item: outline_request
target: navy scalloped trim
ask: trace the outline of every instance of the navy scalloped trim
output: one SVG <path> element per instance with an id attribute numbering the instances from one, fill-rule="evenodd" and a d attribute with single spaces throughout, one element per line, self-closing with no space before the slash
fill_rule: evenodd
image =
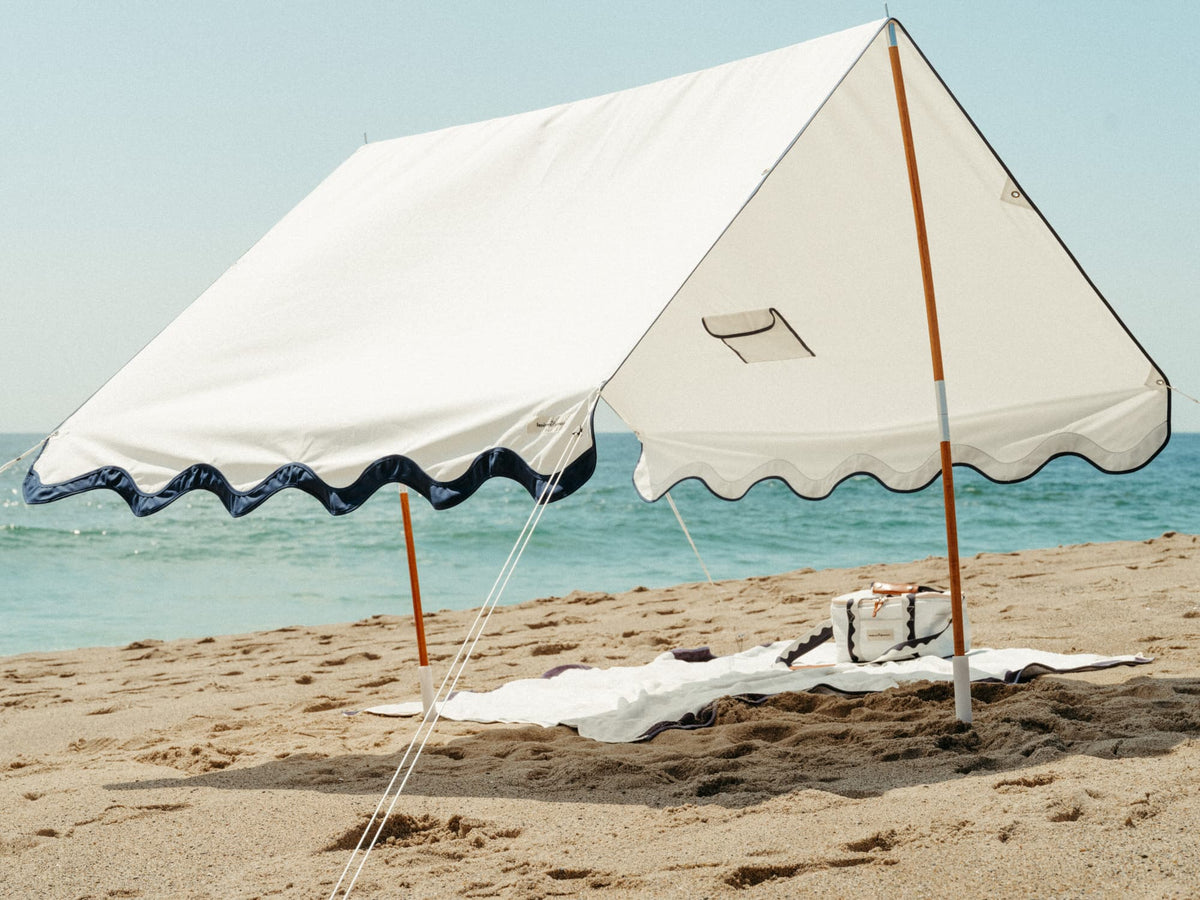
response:
<path id="1" fill-rule="evenodd" d="M 438 482 L 428 476 L 420 466 L 400 454 L 385 457 L 369 465 L 352 485 L 338 489 L 327 484 L 306 465 L 295 463 L 284 465 L 259 484 L 245 492 L 234 489 L 219 470 L 207 464 L 197 464 L 179 473 L 160 491 L 148 494 L 138 489 L 131 475 L 121 467 L 105 467 L 63 483 L 44 485 L 31 466 L 22 486 L 25 503 L 41 504 L 95 489 L 111 489 L 122 497 L 136 516 L 146 516 L 161 510 L 187 491 L 206 490 L 216 495 L 231 515 L 237 518 L 251 512 L 277 492 L 292 487 L 314 496 L 332 515 L 344 515 L 358 508 L 376 491 L 387 483 L 403 483 L 424 496 L 435 509 L 447 509 L 464 501 L 491 477 L 506 477 L 519 483 L 534 497 L 539 497 L 552 478 L 533 470 L 517 453 L 506 448 L 495 448 L 477 457 L 465 474 L 449 482 Z M 582 486 L 594 473 L 596 462 L 595 444 L 565 469 L 549 500 L 561 500 Z"/>

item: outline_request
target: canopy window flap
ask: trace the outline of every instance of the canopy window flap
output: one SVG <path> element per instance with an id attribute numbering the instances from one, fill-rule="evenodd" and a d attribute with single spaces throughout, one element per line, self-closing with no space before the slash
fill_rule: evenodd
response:
<path id="1" fill-rule="evenodd" d="M 745 363 L 778 361 L 810 357 L 814 354 L 777 309 L 769 308 L 764 310 L 752 310 L 746 312 L 704 317 L 702 321 L 703 326 L 710 335 L 719 339 Z"/>

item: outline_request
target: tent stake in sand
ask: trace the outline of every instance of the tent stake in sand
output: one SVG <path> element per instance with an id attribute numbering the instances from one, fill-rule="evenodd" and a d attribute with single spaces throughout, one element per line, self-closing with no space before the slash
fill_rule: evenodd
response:
<path id="1" fill-rule="evenodd" d="M 434 694 L 425 636 L 415 549 L 408 494 L 402 486 L 400 492 L 403 523 L 411 586 L 413 611 L 418 649 L 419 665 L 419 679 L 423 710 L 428 713 L 433 702 Z"/>
<path id="2" fill-rule="evenodd" d="M 929 248 L 914 145 L 894 21 L 887 23 L 889 55 L 904 145 L 920 260 L 940 429 L 940 456 L 947 538 L 954 646 L 953 671 L 956 716 L 960 722 L 972 722 L 969 665 L 965 652 L 960 563 L 959 557 L 948 410 L 939 329 Z"/>

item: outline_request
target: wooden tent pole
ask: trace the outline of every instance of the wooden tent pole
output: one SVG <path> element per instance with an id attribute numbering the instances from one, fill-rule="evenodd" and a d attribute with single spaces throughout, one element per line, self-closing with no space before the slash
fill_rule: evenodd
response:
<path id="1" fill-rule="evenodd" d="M 400 496 L 412 595 L 412 602 L 418 648 L 419 664 L 419 677 L 423 708 L 427 714 L 433 702 L 432 674 L 429 664 L 423 620 L 416 556 L 408 494 L 405 488 L 400 486 Z"/>
<path id="2" fill-rule="evenodd" d="M 965 652 L 960 562 L 959 556 L 949 421 L 941 346 L 927 233 L 914 145 L 894 21 L 887 22 L 890 61 L 904 146 L 919 252 L 940 428 L 940 456 L 948 550 L 954 649 L 953 667 L 956 717 L 967 724 L 972 721 L 969 666 Z"/>

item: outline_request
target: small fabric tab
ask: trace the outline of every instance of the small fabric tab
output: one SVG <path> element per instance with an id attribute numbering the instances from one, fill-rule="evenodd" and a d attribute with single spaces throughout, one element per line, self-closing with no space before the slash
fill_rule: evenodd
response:
<path id="1" fill-rule="evenodd" d="M 1002 193 L 1000 199 L 1006 202 L 1023 208 L 1032 210 L 1032 206 L 1026 198 L 1023 192 L 1016 184 L 1011 177 L 1007 177 L 1005 183 L 1004 188 Z"/>

